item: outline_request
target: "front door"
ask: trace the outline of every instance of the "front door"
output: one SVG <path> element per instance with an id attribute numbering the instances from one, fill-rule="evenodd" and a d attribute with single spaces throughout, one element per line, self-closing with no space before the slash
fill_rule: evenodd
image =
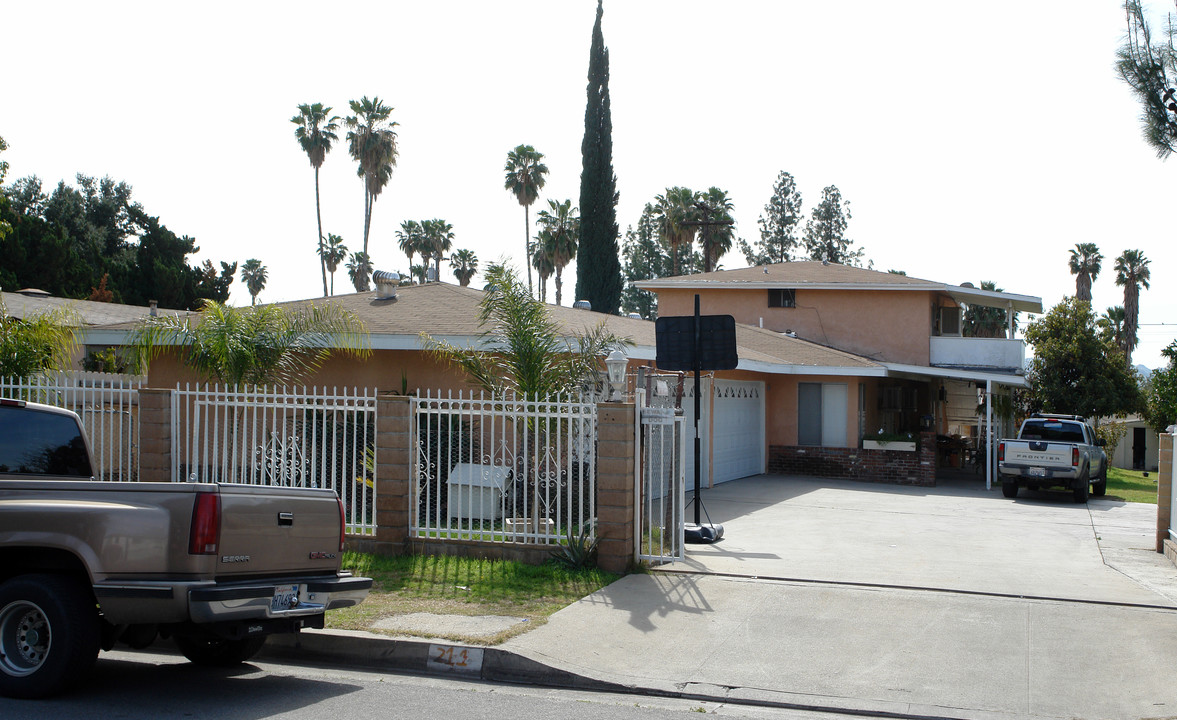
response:
<path id="1" fill-rule="evenodd" d="M 1146 451 L 1146 429 L 1142 427 L 1133 428 L 1132 467 L 1136 470 L 1144 470 Z"/>

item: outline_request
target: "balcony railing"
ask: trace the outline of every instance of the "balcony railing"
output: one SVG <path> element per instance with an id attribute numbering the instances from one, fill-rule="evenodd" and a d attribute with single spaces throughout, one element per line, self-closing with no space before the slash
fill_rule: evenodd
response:
<path id="1" fill-rule="evenodd" d="M 932 336 L 930 340 L 930 364 L 934 366 L 965 367 L 978 367 L 1008 370 L 1023 370 L 1025 363 L 1025 343 L 1018 339 L 962 337 L 949 336 Z"/>

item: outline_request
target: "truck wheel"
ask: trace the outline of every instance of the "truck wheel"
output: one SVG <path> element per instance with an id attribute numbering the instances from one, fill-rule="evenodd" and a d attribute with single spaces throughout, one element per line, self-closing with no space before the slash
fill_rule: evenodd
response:
<path id="1" fill-rule="evenodd" d="M 59 693 L 86 673 L 94 664 L 99 650 L 100 624 L 95 601 L 83 582 L 67 576 L 37 574 L 16 577 L 0 585 L 0 695 L 19 698 L 39 698 Z"/>
<path id="2" fill-rule="evenodd" d="M 176 636 L 175 641 L 183 655 L 193 663 L 204 666 L 217 667 L 228 667 L 240 664 L 250 659 L 259 651 L 266 641 L 266 636 L 251 637 L 237 640 Z"/>
<path id="3" fill-rule="evenodd" d="M 1092 483 L 1092 494 L 1101 497 L 1106 494 L 1107 484 L 1107 467 L 1106 461 L 1099 477 L 1096 482 Z"/>
<path id="4" fill-rule="evenodd" d="M 1086 503 L 1089 497 L 1090 481 L 1087 472 L 1084 472 L 1078 482 L 1079 484 L 1073 488 L 1073 498 L 1076 503 Z"/>
<path id="5" fill-rule="evenodd" d="M 1019 490 L 1018 481 L 1008 476 L 1001 479 L 1002 489 L 1003 496 L 1007 498 L 1016 498 Z"/>

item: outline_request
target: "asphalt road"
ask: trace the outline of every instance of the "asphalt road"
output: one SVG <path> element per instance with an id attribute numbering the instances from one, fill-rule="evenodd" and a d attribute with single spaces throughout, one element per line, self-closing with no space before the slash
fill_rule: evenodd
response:
<path id="1" fill-rule="evenodd" d="M 7 720 L 157 720 L 164 718 L 223 720 L 254 720 L 262 718 L 321 720 L 368 718 L 510 718 L 514 720 L 549 720 L 573 717 L 586 720 L 651 720 L 692 717 L 700 713 L 734 717 L 804 720 L 850 717 L 826 713 L 819 714 L 758 707 L 461 681 L 443 678 L 254 661 L 231 670 L 214 670 L 195 667 L 179 657 L 159 652 L 103 652 L 91 676 L 69 695 L 49 700 L 25 701 L 0 698 L 0 718 Z"/>

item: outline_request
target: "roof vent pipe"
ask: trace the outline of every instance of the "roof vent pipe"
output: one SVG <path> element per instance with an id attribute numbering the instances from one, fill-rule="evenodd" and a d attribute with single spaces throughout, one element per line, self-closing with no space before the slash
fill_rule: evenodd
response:
<path id="1" fill-rule="evenodd" d="M 401 279 L 400 275 L 394 272 L 378 270 L 374 272 L 372 277 L 376 287 L 376 299 L 383 300 L 395 298 L 397 294 L 397 289 Z"/>
<path id="2" fill-rule="evenodd" d="M 158 300 L 149 300 L 149 313 L 152 318 L 158 316 Z"/>

